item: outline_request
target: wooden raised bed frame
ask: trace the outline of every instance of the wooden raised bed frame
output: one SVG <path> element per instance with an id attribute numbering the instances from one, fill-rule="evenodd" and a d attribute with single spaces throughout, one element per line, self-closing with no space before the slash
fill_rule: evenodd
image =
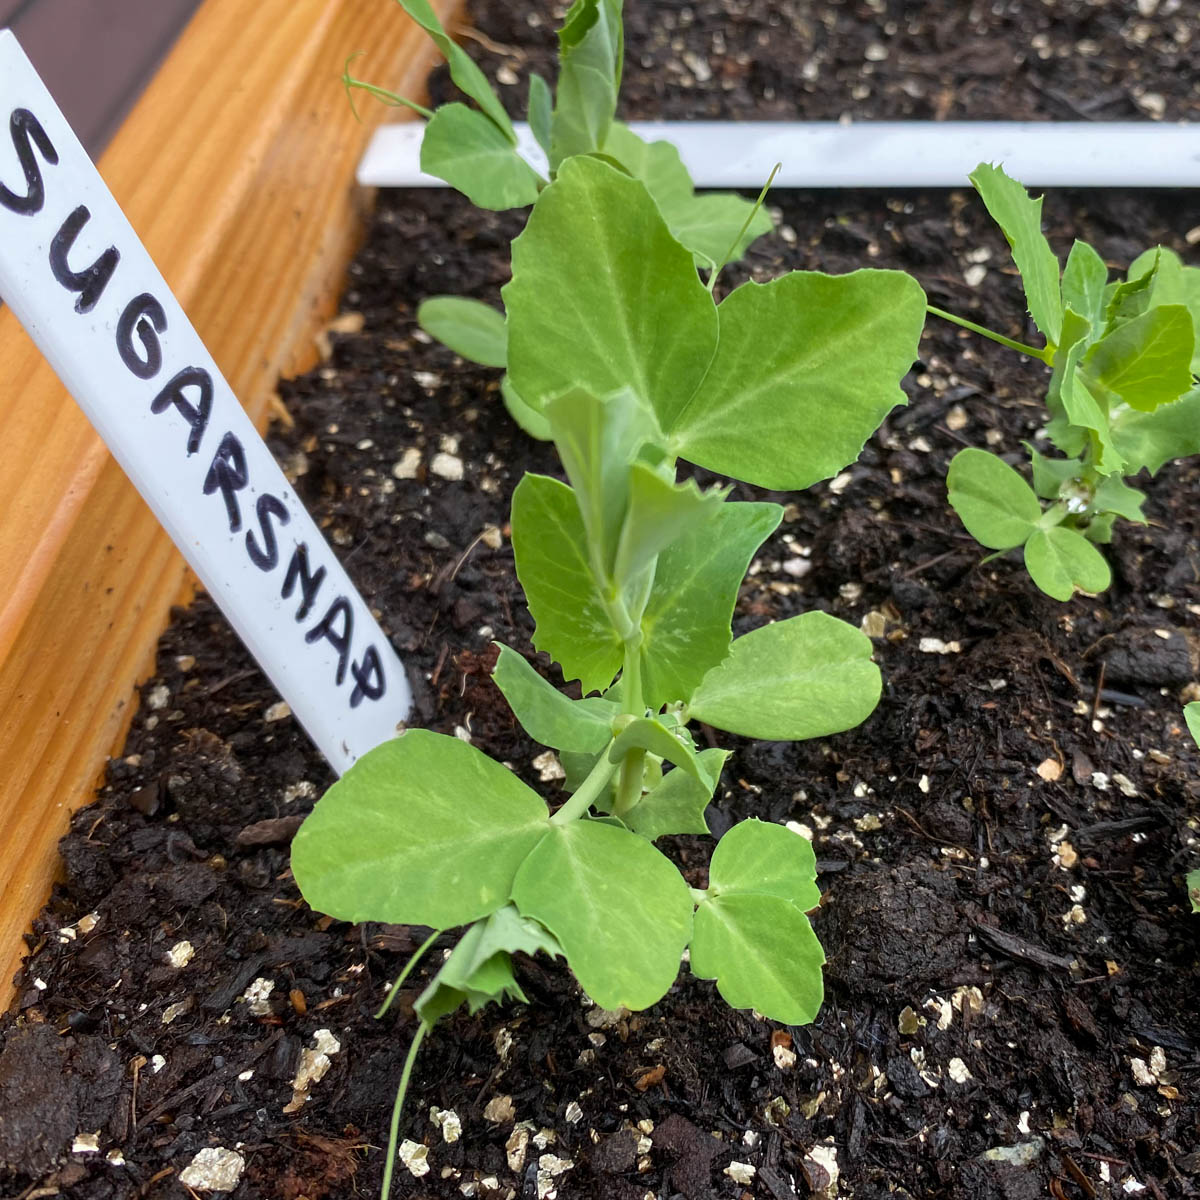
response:
<path id="1" fill-rule="evenodd" d="M 305 370 L 315 358 L 314 336 L 333 313 L 347 263 L 359 241 L 367 199 L 353 186 L 353 169 L 383 106 L 363 104 L 363 124 L 354 120 L 339 80 L 346 56 L 367 48 L 370 75 L 409 95 L 419 93 L 434 59 L 428 37 L 393 4 L 371 0 L 206 0 L 101 160 L 99 169 L 232 386 L 260 427 L 266 422 L 278 375 Z M 11 979 L 25 950 L 22 939 L 57 875 L 56 845 L 74 808 L 89 800 L 109 754 L 117 753 L 135 705 L 134 685 L 148 670 L 171 605 L 187 599 L 193 583 L 179 554 L 9 310 L 0 311 L 0 800 L 0 1008 L 12 999 Z M 434 0 L 445 18 L 458 0 Z"/>

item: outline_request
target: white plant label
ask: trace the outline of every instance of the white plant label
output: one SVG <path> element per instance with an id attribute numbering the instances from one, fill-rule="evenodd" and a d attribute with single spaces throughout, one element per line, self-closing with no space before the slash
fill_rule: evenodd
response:
<path id="1" fill-rule="evenodd" d="M 412 707 L 410 690 L 399 658 L 256 431 L 12 33 L 0 30 L 0 295 L 20 320 L 321 752 L 340 773 L 361 754 L 393 735 Z"/>

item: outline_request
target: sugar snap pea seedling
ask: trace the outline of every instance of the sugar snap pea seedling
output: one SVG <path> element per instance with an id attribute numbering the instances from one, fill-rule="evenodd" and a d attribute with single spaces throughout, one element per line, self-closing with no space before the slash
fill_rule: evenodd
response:
<path id="1" fill-rule="evenodd" d="M 697 265 L 708 272 L 713 283 L 722 265 L 740 258 L 751 243 L 771 229 L 771 221 L 761 206 L 731 193 L 697 193 L 676 148 L 667 142 L 645 142 L 615 117 L 623 64 L 622 0 L 574 0 L 559 32 L 559 69 L 556 90 L 537 74 L 529 76 L 528 123 L 545 160 L 544 175 L 519 154 L 517 134 L 498 96 L 471 58 L 449 38 L 428 0 L 396 0 L 428 32 L 447 59 L 452 81 L 477 107 L 456 101 L 431 110 L 345 73 L 346 87 L 363 89 L 388 103 L 408 107 L 428 119 L 421 150 L 421 170 L 447 182 L 480 208 L 499 211 L 531 205 L 571 156 L 594 155 L 643 182 L 675 238 L 694 254 Z M 455 296 L 434 296 L 420 304 L 417 315 L 421 328 L 465 359 L 492 367 L 508 366 L 507 331 L 504 315 L 481 301 Z M 501 382 L 501 396 L 511 415 L 526 432 L 544 441 L 552 436 L 545 416 L 519 393 L 509 372 Z"/>
<path id="2" fill-rule="evenodd" d="M 821 1002 L 823 953 L 806 916 L 819 899 L 811 844 L 779 825 L 750 819 L 729 829 L 713 851 L 705 887 L 693 887 L 654 842 L 669 834 L 700 834 L 728 752 L 695 746 L 690 721 L 743 736 L 776 740 L 822 737 L 860 724 L 877 705 L 881 684 L 869 641 L 858 629 L 816 610 L 731 637 L 731 616 L 748 563 L 783 516 L 776 503 L 730 502 L 728 487 L 677 481 L 677 459 L 769 489 L 796 490 L 830 477 L 854 459 L 890 409 L 905 399 L 898 384 L 915 359 L 925 299 L 915 280 L 900 272 L 863 269 L 841 277 L 803 271 L 738 287 L 719 303 L 645 183 L 602 157 L 578 154 L 562 161 L 512 248 L 513 279 L 505 288 L 508 366 L 513 386 L 554 439 L 567 480 L 527 473 L 512 497 L 511 529 L 517 574 L 536 625 L 534 641 L 584 693 L 573 701 L 537 673 L 517 649 L 501 648 L 494 679 L 529 736 L 558 753 L 567 779 L 550 803 L 503 765 L 460 739 L 414 729 L 364 755 L 320 800 L 292 843 L 294 877 L 313 908 L 351 922 L 374 921 L 465 931 L 414 1005 L 418 1021 L 392 1117 L 393 1147 L 416 1050 L 442 1015 L 522 995 L 511 961 L 514 951 L 563 957 L 588 997 L 605 1008 L 645 1009 L 670 989 L 687 948 L 693 975 L 712 981 L 729 1004 L 798 1025 L 812 1020 Z M 389 1151 L 383 1190 L 389 1187 L 394 1157 Z"/>
<path id="3" fill-rule="evenodd" d="M 988 210 L 1004 232 L 1022 280 L 1029 313 L 1045 340 L 1044 347 L 1026 345 L 931 306 L 929 311 L 1051 366 L 1046 434 L 1060 456 L 1045 456 L 1029 445 L 1033 486 L 998 456 L 979 449 L 965 448 L 954 457 L 948 473 L 949 500 L 971 536 L 999 554 L 1022 546 L 1025 565 L 1036 586 L 1056 600 L 1069 600 L 1077 588 L 1094 594 L 1110 586 L 1110 568 L 1096 545 L 1110 542 L 1117 518 L 1144 524 L 1143 493 L 1124 481 L 1144 469 L 1154 475 L 1166 461 L 1200 452 L 1200 269 L 1184 265 L 1172 250 L 1159 246 L 1146 251 L 1131 264 L 1124 280 L 1108 281 L 1108 267 L 1093 247 L 1076 239 L 1062 269 L 1040 226 L 1042 198 L 1035 199 L 998 167 L 981 163 L 970 177 Z"/>

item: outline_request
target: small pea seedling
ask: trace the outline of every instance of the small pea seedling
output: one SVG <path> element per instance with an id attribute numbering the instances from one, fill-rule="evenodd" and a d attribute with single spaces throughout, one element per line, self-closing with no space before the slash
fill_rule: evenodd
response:
<path id="1" fill-rule="evenodd" d="M 1000 553 L 1023 546 L 1025 565 L 1036 586 L 1055 599 L 1068 600 L 1077 588 L 1094 594 L 1110 586 L 1110 569 L 1096 545 L 1110 542 L 1117 517 L 1144 524 L 1142 494 L 1123 479 L 1146 468 L 1153 475 L 1166 461 L 1200 452 L 1200 269 L 1185 266 L 1172 250 L 1156 246 L 1133 261 L 1124 280 L 1109 282 L 1107 265 L 1089 244 L 1075 240 L 1063 271 L 1040 227 L 1042 199 L 1033 200 L 1022 186 L 997 167 L 981 164 L 970 177 L 989 211 L 1005 233 L 1021 276 L 1029 311 L 1046 344 L 1042 348 L 1026 345 L 931 306 L 929 311 L 1051 366 L 1046 434 L 1062 457 L 1045 456 L 1030 446 L 1033 486 L 995 454 L 968 447 L 954 457 L 948 473 L 949 499 L 968 531 L 984 546 Z"/>
<path id="2" fill-rule="evenodd" d="M 899 384 L 915 357 L 925 309 L 922 289 L 905 273 L 864 269 L 841 277 L 803 271 L 735 288 L 720 304 L 645 183 L 599 155 L 563 159 L 512 248 L 512 281 L 505 287 L 507 362 L 513 386 L 555 441 L 568 482 L 528 473 L 513 492 L 511 526 L 517 573 L 536 624 L 534 641 L 584 693 L 569 700 L 512 648 L 501 648 L 494 679 L 531 738 L 559 752 L 567 799 L 555 809 L 510 770 L 460 739 L 414 729 L 364 755 L 320 800 L 293 842 L 294 876 L 310 905 L 337 918 L 466 930 L 415 1004 L 419 1024 L 403 1072 L 390 1134 L 395 1146 L 403 1097 L 420 1042 L 443 1014 L 522 994 L 510 960 L 515 951 L 563 956 L 590 998 L 606 1008 L 646 1009 L 675 981 L 685 948 L 695 976 L 712 980 L 727 1002 L 795 1025 L 812 1020 L 822 1000 L 822 951 L 805 914 L 819 901 L 812 846 L 780 825 L 748 819 L 724 834 L 711 857 L 706 888 L 692 887 L 654 841 L 669 834 L 707 834 L 705 813 L 728 753 L 720 748 L 696 749 L 689 721 L 748 737 L 781 740 L 821 737 L 856 726 L 876 707 L 881 689 L 868 638 L 841 620 L 815 610 L 731 638 L 731 616 L 748 563 L 783 515 L 776 503 L 728 502 L 728 488 L 676 482 L 676 459 L 771 489 L 800 489 L 831 476 L 852 460 L 902 394 Z"/>
<path id="3" fill-rule="evenodd" d="M 530 75 L 528 119 L 533 134 L 546 157 L 549 179 L 541 175 L 517 152 L 517 136 L 499 98 L 472 59 L 449 38 L 427 0 L 397 0 L 431 36 L 448 61 L 452 80 L 478 107 L 453 102 L 433 111 L 345 73 L 346 87 L 363 89 L 388 103 L 408 107 L 428 119 L 421 150 L 421 170 L 446 181 L 480 208 L 499 211 L 531 205 L 569 157 L 594 154 L 644 183 L 675 238 L 690 250 L 714 283 L 721 266 L 740 257 L 752 242 L 772 228 L 762 207 L 732 193 L 697 193 L 675 147 L 666 142 L 647 143 L 615 118 L 623 61 L 622 0 L 574 0 L 559 33 L 559 72 L 556 91 L 537 73 Z M 508 366 L 507 332 L 504 316 L 488 304 L 458 296 L 436 296 L 422 302 L 416 315 L 423 329 L 465 359 L 492 367 Z M 528 434 L 546 441 L 552 436 L 546 417 L 514 388 L 510 372 L 501 382 L 501 396 L 512 417 Z"/>

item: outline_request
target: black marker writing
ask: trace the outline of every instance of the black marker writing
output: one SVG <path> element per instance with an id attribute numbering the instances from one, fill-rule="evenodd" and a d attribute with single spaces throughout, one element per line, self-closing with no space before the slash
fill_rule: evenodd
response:
<path id="1" fill-rule="evenodd" d="M 58 164 L 58 154 L 36 117 L 28 109 L 18 108 L 10 116 L 10 133 L 25 178 L 26 194 L 19 196 L 0 183 L 0 204 L 17 214 L 30 215 L 38 213 L 43 206 L 45 197 L 44 184 L 40 168 L 34 155 L 34 145 L 50 165 Z"/>

